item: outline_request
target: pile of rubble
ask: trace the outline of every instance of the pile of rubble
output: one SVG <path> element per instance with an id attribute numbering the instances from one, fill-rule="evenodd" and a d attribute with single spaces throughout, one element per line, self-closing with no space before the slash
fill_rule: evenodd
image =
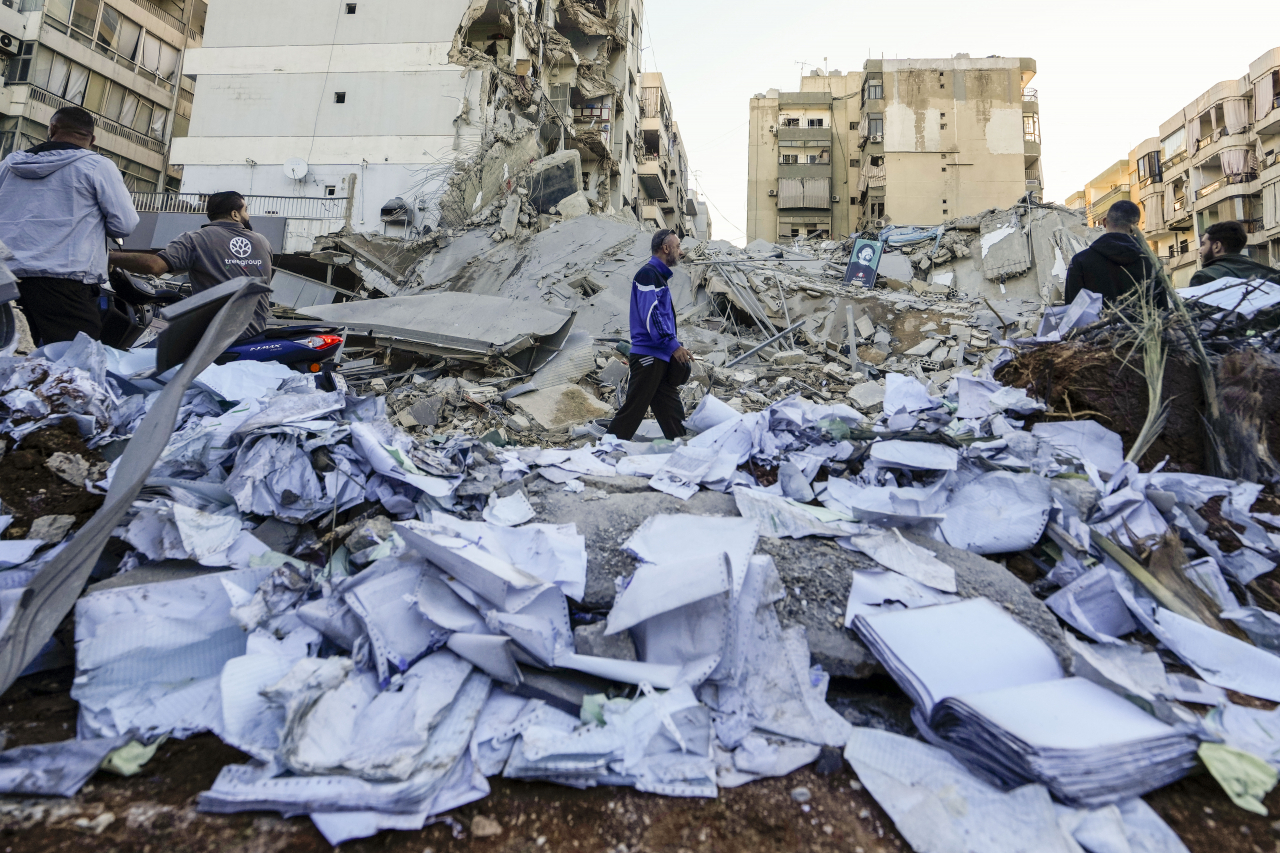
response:
<path id="1" fill-rule="evenodd" d="M 336 391 L 282 367 L 242 362 L 209 367 L 235 319 L 224 310 L 178 372 L 157 375 L 157 350 L 118 353 L 86 339 L 0 360 L 0 498 L 12 523 L 0 548 L 0 676 L 67 664 L 73 652 L 54 629 L 74 602 L 77 738 L 0 752 L 0 791 L 71 796 L 104 763 L 137 765 L 160 738 L 210 731 L 252 759 L 226 768 L 198 803 L 207 812 L 269 810 L 308 815 L 331 842 L 422 826 L 488 794 L 491 776 L 707 797 L 840 751 L 917 850 L 958 849 L 956 838 L 984 837 L 987 850 L 1186 849 L 1139 796 L 1205 766 L 1242 808 L 1259 811 L 1280 765 L 1280 681 L 1280 508 L 1265 466 L 1255 480 L 1140 466 L 1134 434 L 1108 429 L 1018 364 L 1124 324 L 1089 296 L 1049 311 L 1038 294 L 1077 244 L 1079 225 L 1060 209 L 1030 204 L 922 235 L 896 234 L 912 251 L 885 255 L 881 287 L 853 290 L 842 283 L 848 243 L 691 244 L 671 284 L 683 342 L 698 356 L 684 397 L 689 437 L 669 443 L 648 424 L 631 442 L 604 435 L 603 426 L 626 389 L 626 323 L 631 274 L 648 256 L 648 237 L 622 218 L 541 209 L 519 186 L 465 229 L 439 231 L 414 245 L 336 234 L 316 254 L 360 269 L 377 297 L 309 310 L 350 330 Z M 1241 336 L 1258 359 L 1269 353 L 1275 294 L 1254 284 L 1226 282 L 1196 296 L 1189 312 L 1210 344 Z M 888 672 L 914 706 L 910 720 L 888 725 L 869 709 L 828 704 L 828 683 Z M 74 491 L 50 510 L 49 492 L 9 488 L 34 469 Z M 258 285 L 233 283 L 214 296 L 232 302 Z M 1234 429 L 1266 439 L 1246 418 Z"/>

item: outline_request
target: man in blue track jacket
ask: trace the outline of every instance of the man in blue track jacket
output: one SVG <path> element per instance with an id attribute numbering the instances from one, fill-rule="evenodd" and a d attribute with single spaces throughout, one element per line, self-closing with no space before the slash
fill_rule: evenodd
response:
<path id="1" fill-rule="evenodd" d="M 679 385 L 687 380 L 692 354 L 677 340 L 675 315 L 668 282 L 682 255 L 679 238 L 672 230 L 657 231 L 651 242 L 652 257 L 633 279 L 630 306 L 631 349 L 629 358 L 630 372 L 627 399 L 611 422 L 608 432 L 629 441 L 638 429 L 647 411 L 651 408 L 666 438 L 671 439 L 684 435 L 684 408 L 679 395 Z"/>

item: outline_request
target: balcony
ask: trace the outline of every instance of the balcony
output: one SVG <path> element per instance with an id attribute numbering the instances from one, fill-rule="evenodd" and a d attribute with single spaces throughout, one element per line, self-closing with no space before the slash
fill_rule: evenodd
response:
<path id="1" fill-rule="evenodd" d="M 647 199 L 662 202 L 669 202 L 670 196 L 666 177 L 669 173 L 664 160 L 653 158 L 639 163 L 637 169 L 637 179 Z"/>
<path id="2" fill-rule="evenodd" d="M 1256 172 L 1247 172 L 1242 174 L 1230 175 L 1226 175 L 1209 184 L 1205 185 L 1196 191 L 1196 199 L 1200 200 L 1225 187 L 1234 184 L 1239 184 L 1252 182 L 1258 176 Z"/>
<path id="3" fill-rule="evenodd" d="M 346 218 L 349 198 L 345 197 L 285 197 L 252 195 L 245 197 L 250 216 L 269 216 L 303 220 L 340 220 Z M 208 195 L 193 193 L 131 193 L 137 212 L 205 214 Z"/>
<path id="4" fill-rule="evenodd" d="M 778 132 L 779 141 L 800 141 L 825 143 L 829 145 L 832 137 L 832 129 L 828 127 L 779 127 Z"/>
<path id="5" fill-rule="evenodd" d="M 1099 211 L 1098 220 L 1102 217 L 1113 203 L 1120 200 L 1128 200 L 1130 193 L 1130 184 L 1124 183 L 1112 187 L 1094 201 L 1089 207 L 1091 212 L 1095 210 Z"/>
<path id="6" fill-rule="evenodd" d="M 1276 95 L 1272 101 L 1271 108 L 1267 114 L 1256 124 L 1254 130 L 1259 135 L 1272 135 L 1280 133 L 1280 95 Z"/>
<path id="7" fill-rule="evenodd" d="M 1022 93 L 1022 100 L 1024 103 L 1033 102 L 1038 102 L 1038 91 L 1033 88 L 1025 88 Z"/>
<path id="8" fill-rule="evenodd" d="M 163 142 L 138 132 L 119 123 L 94 113 L 91 113 L 96 126 L 106 132 L 148 149 L 156 154 L 164 154 L 165 146 Z M 56 110 L 66 107 L 78 106 L 33 85 L 28 85 L 28 99 L 46 105 Z"/>

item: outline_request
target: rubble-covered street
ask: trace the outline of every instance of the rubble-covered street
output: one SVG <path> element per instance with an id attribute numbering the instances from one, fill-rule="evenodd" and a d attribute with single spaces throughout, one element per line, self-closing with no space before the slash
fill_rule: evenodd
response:
<path id="1" fill-rule="evenodd" d="M 1169 312 L 1134 299 L 1108 311 L 1090 294 L 1045 313 L 1072 252 L 1091 235 L 1068 210 L 1030 204 L 902 237 L 873 290 L 842 284 L 850 243 L 691 243 L 672 283 L 682 338 L 697 357 L 684 397 L 690 436 L 671 443 L 649 425 L 631 442 L 603 434 L 626 383 L 625 317 L 631 274 L 647 255 L 648 236 L 621 218 L 555 215 L 504 231 L 496 210 L 422 245 L 340 234 L 322 239 L 316 255 L 399 259 L 397 278 L 376 279 L 380 296 L 307 310 L 349 332 L 335 392 L 283 366 L 246 362 L 203 367 L 217 348 L 196 348 L 187 377 L 147 378 L 160 350 L 114 351 L 86 339 L 6 359 L 0 491 L 7 512 L 0 603 L 6 672 L 0 842 L 11 850 L 122 849 L 685 850 L 1269 850 L 1273 848 L 1280 677 L 1273 402 L 1274 286 L 1224 281 Z M 982 237 L 1016 220 L 1014 244 Z M 237 305 L 234 282 L 217 296 Z"/>

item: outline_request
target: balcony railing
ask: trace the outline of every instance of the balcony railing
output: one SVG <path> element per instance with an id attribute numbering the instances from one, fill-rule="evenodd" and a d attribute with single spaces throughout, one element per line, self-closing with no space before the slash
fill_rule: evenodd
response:
<path id="1" fill-rule="evenodd" d="M 1263 218 L 1260 217 L 1249 219 L 1241 220 L 1241 224 L 1245 227 L 1246 233 L 1257 233 L 1265 230 L 1263 224 Z"/>
<path id="2" fill-rule="evenodd" d="M 1038 91 L 1033 88 L 1028 88 L 1023 90 L 1022 95 L 1022 100 L 1025 102 L 1038 102 Z"/>
<path id="3" fill-rule="evenodd" d="M 95 125 L 107 132 L 149 149 L 156 153 L 161 154 L 165 153 L 165 146 L 163 142 L 133 130 L 117 122 L 91 112 Z M 28 90 L 30 99 L 54 108 L 55 110 L 78 105 L 54 95 L 33 85 Z"/>
<path id="4" fill-rule="evenodd" d="M 348 197 L 285 197 L 252 195 L 245 197 L 250 216 L 276 216 L 293 219 L 326 220 L 340 220 L 346 217 Z M 208 195 L 195 193 L 132 193 L 135 208 L 140 212 L 205 214 Z"/>
<path id="5" fill-rule="evenodd" d="M 1201 199 L 1226 186 L 1233 184 L 1247 183 L 1257 179 L 1257 172 L 1246 172 L 1246 173 L 1227 175 L 1215 181 L 1200 188 L 1196 193 L 1197 200 Z"/>

